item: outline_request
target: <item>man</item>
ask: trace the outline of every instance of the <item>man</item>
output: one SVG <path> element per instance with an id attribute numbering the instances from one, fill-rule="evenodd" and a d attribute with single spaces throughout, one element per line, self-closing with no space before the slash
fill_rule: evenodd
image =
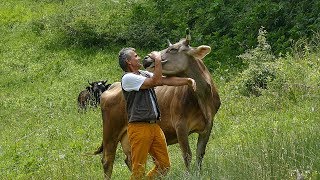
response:
<path id="1" fill-rule="evenodd" d="M 155 164 L 154 168 L 146 175 L 149 180 L 159 175 L 165 175 L 168 171 L 170 167 L 170 164 L 167 147 L 164 134 L 157 122 L 160 121 L 160 113 L 155 92 L 153 87 L 164 85 L 176 86 L 189 85 L 195 92 L 196 86 L 195 81 L 190 78 L 168 77 L 163 77 L 162 73 L 161 56 L 159 52 L 153 52 L 149 55 L 155 62 L 154 73 L 141 70 L 140 58 L 136 53 L 134 48 L 124 48 L 119 53 L 119 64 L 125 73 L 122 78 L 121 82 L 122 86 L 122 90 L 126 101 L 126 106 L 128 114 L 128 122 L 129 122 L 127 131 L 131 148 L 132 164 L 132 170 L 131 179 L 145 179 L 145 169 L 148 153 L 152 156 Z"/>

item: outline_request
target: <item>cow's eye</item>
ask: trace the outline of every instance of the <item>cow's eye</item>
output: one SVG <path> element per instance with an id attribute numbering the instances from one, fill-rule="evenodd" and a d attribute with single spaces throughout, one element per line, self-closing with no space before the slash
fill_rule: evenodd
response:
<path id="1" fill-rule="evenodd" d="M 172 48 L 168 50 L 168 52 L 173 53 L 179 52 L 178 51 L 178 49 L 174 48 Z"/>

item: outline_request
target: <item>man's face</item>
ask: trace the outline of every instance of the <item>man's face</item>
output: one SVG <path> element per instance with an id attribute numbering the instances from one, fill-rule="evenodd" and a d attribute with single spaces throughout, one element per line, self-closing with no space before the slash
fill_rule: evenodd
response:
<path id="1" fill-rule="evenodd" d="M 129 66 L 131 65 L 134 70 L 139 70 L 141 67 L 142 66 L 140 62 L 141 59 L 140 56 L 138 56 L 136 52 L 132 51 L 130 52 L 131 56 L 130 60 L 127 61 L 127 62 Z"/>

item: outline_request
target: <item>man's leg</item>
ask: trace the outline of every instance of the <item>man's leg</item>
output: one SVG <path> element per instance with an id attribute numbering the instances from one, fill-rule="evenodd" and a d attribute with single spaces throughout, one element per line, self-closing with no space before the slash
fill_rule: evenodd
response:
<path id="1" fill-rule="evenodd" d="M 129 123 L 128 128 L 128 132 L 129 142 L 131 147 L 132 165 L 132 169 L 131 180 L 142 179 L 144 178 L 145 174 L 145 167 L 147 159 L 148 154 L 152 140 L 151 136 L 151 132 L 153 132 L 149 129 L 150 124 L 140 123 Z"/>
<path id="2" fill-rule="evenodd" d="M 150 153 L 154 161 L 155 165 L 153 169 L 149 171 L 147 175 L 149 179 L 153 179 L 155 176 L 162 175 L 166 175 L 169 170 L 170 166 L 170 162 L 168 152 L 167 146 L 164 134 L 159 125 L 155 125 L 154 129 L 153 127 L 154 136 L 155 136 L 151 145 L 150 149 Z"/>

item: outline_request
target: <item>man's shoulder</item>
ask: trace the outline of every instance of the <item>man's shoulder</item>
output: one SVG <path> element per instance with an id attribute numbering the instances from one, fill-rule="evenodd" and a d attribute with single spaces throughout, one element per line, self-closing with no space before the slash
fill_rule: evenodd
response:
<path id="1" fill-rule="evenodd" d="M 139 70 L 140 74 L 146 77 L 152 77 L 153 75 L 153 73 L 148 71 L 143 70 Z"/>
<path id="2" fill-rule="evenodd" d="M 122 77 L 122 79 L 125 78 L 131 78 L 137 76 L 137 75 L 131 72 L 129 72 L 125 73 Z"/>
<path id="3" fill-rule="evenodd" d="M 134 73 L 129 72 L 129 73 L 124 74 L 122 77 L 122 82 L 126 82 L 137 81 L 144 81 L 146 77 L 144 76 L 138 75 Z"/>
<path id="4" fill-rule="evenodd" d="M 126 73 L 122 78 L 122 86 L 125 91 L 138 91 L 146 78 L 146 77 L 132 73 Z"/>

